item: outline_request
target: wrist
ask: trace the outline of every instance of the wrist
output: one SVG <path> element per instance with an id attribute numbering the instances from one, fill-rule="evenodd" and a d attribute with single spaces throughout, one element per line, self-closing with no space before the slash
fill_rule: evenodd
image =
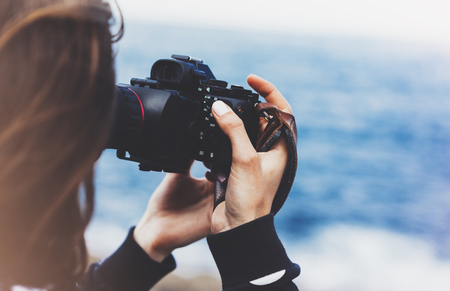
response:
<path id="1" fill-rule="evenodd" d="M 137 244 L 149 255 L 151 259 L 159 263 L 160 263 L 172 253 L 173 249 L 166 248 L 162 247 L 159 247 L 158 240 L 155 236 L 151 235 L 151 233 L 145 230 L 138 225 L 135 230 L 133 236 Z"/>
<path id="2" fill-rule="evenodd" d="M 225 210 L 218 208 L 225 204 L 224 202 L 223 204 L 218 206 L 215 212 L 219 215 L 214 215 L 211 228 L 211 234 L 215 234 L 222 233 L 253 221 L 258 219 L 270 213 L 270 211 L 261 211 L 250 213 L 244 213 L 244 211 L 241 213 L 236 215 Z M 225 213 L 220 215 L 220 212 Z"/>

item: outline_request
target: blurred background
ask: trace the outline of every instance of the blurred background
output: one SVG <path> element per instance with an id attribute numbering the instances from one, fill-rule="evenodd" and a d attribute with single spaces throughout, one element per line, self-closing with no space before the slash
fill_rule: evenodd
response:
<path id="1" fill-rule="evenodd" d="M 296 181 L 286 204 L 276 217 L 276 227 L 291 259 L 302 267 L 302 273 L 295 281 L 300 290 L 310 291 L 327 290 L 450 290 L 450 21 L 448 17 L 450 2 L 442 0 L 357 0 L 303 0 L 253 1 L 247 0 L 209 1 L 203 0 L 181 1 L 118 0 L 125 21 L 125 36 L 116 46 L 117 82 L 126 83 L 133 77 L 146 78 L 153 63 L 174 53 L 198 57 L 208 64 L 217 78 L 232 84 L 248 86 L 245 82 L 247 74 L 254 73 L 272 81 L 291 104 L 297 121 L 299 163 Z M 136 224 L 145 210 L 148 199 L 165 174 L 140 172 L 136 163 L 118 160 L 113 150 L 106 150 L 98 162 L 96 182 L 97 200 L 95 215 L 86 235 L 91 254 L 96 257 L 106 257 L 122 243 L 130 227 Z M 194 290 L 214 286 L 215 290 L 220 290 L 219 275 L 206 243 L 202 241 L 174 252 L 179 267 L 169 281 L 182 283 L 185 289 L 202 281 Z M 200 178 L 206 170 L 196 163 L 193 173 Z M 159 290 L 172 290 L 169 282 L 162 282 Z"/>

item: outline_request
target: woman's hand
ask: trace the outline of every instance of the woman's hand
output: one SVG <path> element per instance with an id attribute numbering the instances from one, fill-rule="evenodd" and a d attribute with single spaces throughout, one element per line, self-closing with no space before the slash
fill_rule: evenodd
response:
<path id="1" fill-rule="evenodd" d="M 205 178 L 201 179 L 193 178 L 189 172 L 185 174 L 168 174 L 152 195 L 145 213 L 134 231 L 134 237 L 138 244 L 156 261 L 160 262 L 170 254 L 174 249 L 188 245 L 204 237 L 211 232 L 216 233 L 228 230 L 263 216 L 270 213 L 272 202 L 281 180 L 288 158 L 286 143 L 283 139 L 279 140 L 270 151 L 263 153 L 257 153 L 249 140 L 241 119 L 236 115 L 222 102 L 215 102 L 213 106 L 213 113 L 218 124 L 231 141 L 233 151 L 231 171 L 228 180 L 225 202 L 220 204 L 212 214 L 214 184 Z M 291 107 L 277 89 L 270 82 L 251 74 L 247 80 L 250 86 L 254 89 L 269 102 L 274 104 L 281 110 L 291 113 Z M 212 175 L 208 172 L 206 176 L 212 181 Z M 266 125 L 261 121 L 261 128 Z"/>
<path id="2" fill-rule="evenodd" d="M 154 260 L 160 262 L 170 254 L 174 249 L 188 245 L 204 237 L 211 232 L 211 217 L 213 201 L 214 184 L 204 178 L 200 179 L 193 178 L 189 172 L 185 174 L 176 174 L 168 173 L 150 198 L 146 212 L 138 224 L 134 232 L 134 237 L 136 241 L 149 255 Z"/>
<path id="3" fill-rule="evenodd" d="M 242 121 L 225 103 L 218 101 L 213 104 L 213 113 L 216 120 L 221 129 L 230 139 L 232 147 L 232 164 L 226 191 L 226 198 L 224 202 L 218 205 L 213 214 L 211 230 L 213 234 L 225 231 L 256 219 L 270 213 L 272 202 L 282 178 L 287 163 L 288 155 L 286 140 L 280 139 L 269 152 L 256 152 L 249 139 Z M 279 109 L 288 113 L 293 113 L 290 105 L 276 88 L 269 82 L 255 75 L 251 75 L 246 79 L 249 85 L 270 103 L 276 105 Z M 260 125 L 262 131 L 266 123 L 262 121 Z"/>

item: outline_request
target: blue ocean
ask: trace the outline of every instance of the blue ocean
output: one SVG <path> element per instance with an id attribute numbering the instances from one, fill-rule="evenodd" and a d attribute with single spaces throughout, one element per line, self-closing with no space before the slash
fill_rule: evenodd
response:
<path id="1" fill-rule="evenodd" d="M 127 23 L 124 38 L 115 46 L 117 81 L 126 84 L 133 77 L 146 78 L 155 60 L 169 57 L 174 53 L 200 57 L 211 68 L 217 79 L 249 88 L 245 81 L 248 74 L 253 73 L 269 80 L 280 90 L 292 106 L 298 129 L 298 151 L 299 157 L 297 177 L 287 202 L 276 217 L 276 228 L 292 260 L 302 266 L 302 274 L 296 282 L 301 290 L 450 290 L 450 53 L 422 44 L 370 39 L 242 32 L 203 28 Z M 138 222 L 146 207 L 149 198 L 165 173 L 139 172 L 138 164 L 117 159 L 113 150 L 106 150 L 98 161 L 96 175 L 96 210 L 86 238 L 92 253 L 106 255 L 120 245 L 130 227 Z M 180 274 L 188 275 L 196 271 L 218 274 L 204 240 L 175 252 Z M 200 178 L 206 171 L 201 164 L 195 164 L 194 174 Z"/>

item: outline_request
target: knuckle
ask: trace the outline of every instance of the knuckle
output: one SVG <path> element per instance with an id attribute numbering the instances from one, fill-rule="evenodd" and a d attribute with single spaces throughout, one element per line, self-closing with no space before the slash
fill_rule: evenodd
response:
<path id="1" fill-rule="evenodd" d="M 225 126 L 231 131 L 233 132 L 236 131 L 243 129 L 244 125 L 242 120 L 239 118 L 235 116 L 230 116 L 225 122 Z"/>

